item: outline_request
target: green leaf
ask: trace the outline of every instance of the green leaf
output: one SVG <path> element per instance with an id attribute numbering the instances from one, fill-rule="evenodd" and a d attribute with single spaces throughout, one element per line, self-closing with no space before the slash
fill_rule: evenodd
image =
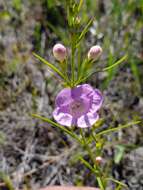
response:
<path id="1" fill-rule="evenodd" d="M 127 56 L 126 54 L 125 56 L 124 56 L 116 62 L 110 66 L 106 67 L 101 70 L 98 70 L 94 72 L 89 73 L 86 77 L 79 79 L 76 83 L 76 85 L 86 80 L 92 75 L 96 73 L 107 71 L 115 67 L 121 63 L 126 60 Z"/>
<path id="2" fill-rule="evenodd" d="M 127 59 L 128 56 L 126 55 L 124 56 L 112 65 L 104 68 L 102 71 L 106 71 L 111 69 L 118 65 Z"/>
<path id="3" fill-rule="evenodd" d="M 114 162 L 117 164 L 119 164 L 121 160 L 123 157 L 125 151 L 125 147 L 122 145 L 116 145 L 116 148 L 114 158 Z"/>
<path id="4" fill-rule="evenodd" d="M 97 170 L 96 172 L 95 168 L 92 167 L 83 157 L 79 156 L 79 160 L 89 169 L 94 173 L 97 174 Z"/>
<path id="5" fill-rule="evenodd" d="M 56 33 L 57 37 L 61 38 L 61 39 L 64 44 L 68 44 L 69 43 L 68 34 L 68 33 L 61 28 L 56 26 L 55 26 L 48 21 L 46 21 L 47 26 L 54 32 L 55 35 Z"/>
<path id="6" fill-rule="evenodd" d="M 51 8 L 55 7 L 55 2 L 52 0 L 47 0 L 47 4 L 48 8 Z"/>
<path id="7" fill-rule="evenodd" d="M 105 120 L 103 118 L 99 119 L 93 126 L 92 129 L 94 130 L 102 126 Z"/>
<path id="8" fill-rule="evenodd" d="M 1 11 L 0 14 L 0 19 L 5 20 L 10 20 L 11 16 L 9 12 L 7 11 Z"/>
<path id="9" fill-rule="evenodd" d="M 0 131 L 0 145 L 3 145 L 5 143 L 6 139 L 6 137 L 4 133 Z"/>
<path id="10" fill-rule="evenodd" d="M 138 87 L 139 91 L 141 87 L 140 85 L 140 81 L 139 72 L 138 66 L 136 61 L 135 63 L 135 60 L 131 59 L 134 61 L 131 61 L 130 65 L 131 63 L 131 68 L 136 81 L 136 83 Z"/>
<path id="11" fill-rule="evenodd" d="M 90 26 L 91 26 L 94 20 L 93 18 L 91 19 L 90 19 L 85 27 L 81 33 L 78 39 L 77 38 L 76 47 L 77 47 L 82 39 L 88 31 Z"/>
<path id="12" fill-rule="evenodd" d="M 14 188 L 11 180 L 10 177 L 3 172 L 0 171 L 0 177 L 3 181 L 4 182 L 6 187 L 10 190 L 15 190 L 15 188 Z"/>
<path id="13" fill-rule="evenodd" d="M 78 8 L 78 12 L 79 12 L 83 3 L 83 0 L 80 0 Z"/>
<path id="14" fill-rule="evenodd" d="M 79 158 L 84 165 L 94 173 L 95 173 L 99 186 L 101 190 L 105 190 L 104 184 L 102 179 L 100 175 L 99 177 L 99 171 L 90 165 L 89 162 L 88 162 L 84 159 L 82 158 L 84 157 L 79 156 Z"/>
<path id="15" fill-rule="evenodd" d="M 17 11 L 21 11 L 22 5 L 22 1 L 20 0 L 13 0 L 12 3 L 14 7 Z"/>
<path id="16" fill-rule="evenodd" d="M 82 64 L 81 63 L 79 68 L 78 75 L 78 79 L 81 79 L 83 75 L 85 75 L 87 68 L 86 67 L 89 62 L 89 60 L 87 59 L 85 59 Z"/>
<path id="17" fill-rule="evenodd" d="M 100 132 L 96 134 L 96 137 L 107 134 L 113 132 L 115 132 L 119 130 L 127 128 L 133 125 L 139 124 L 141 121 L 136 121 L 123 125 L 118 126 L 120 127 L 112 128 L 108 129 Z"/>
<path id="18" fill-rule="evenodd" d="M 30 114 L 34 117 L 40 119 L 43 121 L 47 122 L 55 127 L 59 128 L 61 130 L 69 135 L 73 138 L 77 140 L 80 144 L 81 142 L 78 136 L 73 132 L 69 130 L 63 126 L 55 122 L 48 118 L 46 118 L 37 114 Z"/>
<path id="19" fill-rule="evenodd" d="M 99 186 L 101 190 L 105 190 L 104 184 L 101 178 L 102 177 L 97 177 L 97 179 Z"/>
<path id="20" fill-rule="evenodd" d="M 117 71 L 117 67 L 115 67 L 109 70 L 108 71 L 108 76 L 102 84 L 103 88 L 107 88 L 109 83 L 112 79 L 116 73 Z M 113 65 L 114 61 L 115 63 L 115 58 L 113 54 L 110 52 L 109 54 L 108 61 L 107 61 L 109 66 Z"/>
<path id="21" fill-rule="evenodd" d="M 49 68 L 50 66 L 50 70 L 51 69 L 56 73 L 63 79 L 64 79 L 65 82 L 69 84 L 71 84 L 69 82 L 62 72 L 52 64 L 47 61 L 43 58 L 37 54 L 35 53 L 33 53 L 34 56 L 42 62 L 46 64 L 46 66 L 47 64 Z"/>
<path id="22" fill-rule="evenodd" d="M 113 177 L 108 177 L 110 178 L 106 178 L 106 180 L 115 182 L 116 183 L 126 188 L 127 188 L 127 185 L 117 180 L 112 178 Z"/>

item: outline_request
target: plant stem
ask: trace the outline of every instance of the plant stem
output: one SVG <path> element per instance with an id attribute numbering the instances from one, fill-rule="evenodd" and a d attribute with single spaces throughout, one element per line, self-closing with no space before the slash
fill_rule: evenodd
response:
<path id="1" fill-rule="evenodd" d="M 101 172 L 97 165 L 96 164 L 93 153 L 92 153 L 91 149 L 86 141 L 85 137 L 83 133 L 82 129 L 80 129 L 80 133 L 82 137 L 84 147 L 85 147 L 90 157 L 90 158 L 92 161 L 95 167 L 96 168 L 92 167 L 97 170 L 98 175 L 97 178 L 98 184 L 101 190 L 105 190 L 105 186 L 103 181 Z"/>
<path id="2" fill-rule="evenodd" d="M 80 46 L 78 48 L 78 64 L 77 77 L 77 81 L 79 79 L 80 75 L 81 61 L 81 43 Z"/>
<path id="3" fill-rule="evenodd" d="M 73 88 L 74 86 L 75 75 L 74 77 L 75 64 L 74 62 L 75 48 L 73 42 L 72 43 L 72 56 L 71 60 L 72 58 L 71 63 L 71 70 L 72 74 L 71 81 Z"/>
<path id="4" fill-rule="evenodd" d="M 105 190 L 104 184 L 101 177 L 97 177 L 98 184 L 101 190 Z"/>
<path id="5" fill-rule="evenodd" d="M 94 159 L 93 153 L 92 152 L 90 148 L 86 142 L 85 136 L 84 135 L 82 129 L 80 129 L 80 133 L 82 137 L 83 142 L 86 149 L 93 163 L 95 162 Z"/>

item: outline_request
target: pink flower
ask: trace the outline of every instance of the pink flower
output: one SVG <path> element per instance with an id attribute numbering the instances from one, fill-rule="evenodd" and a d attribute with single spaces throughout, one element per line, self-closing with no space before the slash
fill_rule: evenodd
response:
<path id="1" fill-rule="evenodd" d="M 99 58 L 99 57 L 102 53 L 102 49 L 99 45 L 94 45 L 96 46 L 92 46 L 90 49 L 88 53 L 88 59 L 91 59 L 95 60 Z"/>
<path id="2" fill-rule="evenodd" d="M 66 58 L 67 54 L 67 50 L 66 50 L 65 46 L 64 46 L 61 44 L 56 44 L 53 48 L 53 54 L 56 59 L 61 62 L 63 62 Z"/>
<path id="3" fill-rule="evenodd" d="M 99 118 L 99 116 L 97 112 L 100 108 L 102 104 L 103 100 L 103 97 L 101 93 L 98 89 L 94 89 L 89 85 L 87 84 L 83 84 L 76 87 L 72 89 L 70 88 L 66 88 L 61 91 L 56 98 L 56 103 L 55 101 L 56 107 L 53 113 L 53 115 L 54 119 L 60 124 L 66 126 L 76 126 L 82 128 L 91 127 Z"/>

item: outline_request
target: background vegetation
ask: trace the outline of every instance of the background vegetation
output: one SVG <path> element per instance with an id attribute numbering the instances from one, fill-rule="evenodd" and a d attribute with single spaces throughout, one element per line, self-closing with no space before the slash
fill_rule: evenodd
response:
<path id="1" fill-rule="evenodd" d="M 95 177 L 86 169 L 82 163 L 69 159 L 74 155 L 76 157 L 77 153 L 81 151 L 72 140 L 48 124 L 42 123 L 35 119 L 31 118 L 30 113 L 41 113 L 47 117 L 50 117 L 54 106 L 54 100 L 61 87 L 59 82 L 48 69 L 45 65 L 40 63 L 33 57 L 32 52 L 34 51 L 51 62 L 55 62 L 52 54 L 52 47 L 57 42 L 63 42 L 65 46 L 69 46 L 69 28 L 67 24 L 67 18 L 65 5 L 66 1 L 50 0 L 2 0 L 0 3 L 0 164 L 1 188 L 10 188 L 29 187 L 36 188 L 36 187 L 55 184 L 96 185 Z M 127 54 L 128 58 L 123 64 L 109 71 L 92 76 L 88 82 L 102 90 L 104 94 L 105 99 L 103 108 L 100 114 L 102 121 L 102 128 L 106 128 L 115 127 L 119 124 L 128 123 L 133 120 L 143 120 L 143 25 L 143 0 L 85 0 L 79 20 L 84 28 L 85 24 L 90 18 L 95 17 L 94 21 L 85 37 L 85 41 L 82 42 L 81 49 L 81 55 L 85 57 L 89 48 L 93 45 L 98 44 L 102 46 L 103 50 L 103 54 L 100 61 L 95 64 L 95 70 L 105 66 L 109 66 L 124 55 Z M 117 179 L 126 183 L 131 190 L 138 190 L 143 188 L 143 135 L 142 122 L 127 129 L 121 130 L 107 137 L 107 145 L 104 150 L 105 162 L 109 162 L 109 172 Z M 113 184 L 109 187 L 114 189 Z"/>

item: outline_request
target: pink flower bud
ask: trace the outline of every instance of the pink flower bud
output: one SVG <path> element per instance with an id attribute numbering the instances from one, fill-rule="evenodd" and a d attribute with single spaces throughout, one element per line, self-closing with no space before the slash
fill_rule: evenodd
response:
<path id="1" fill-rule="evenodd" d="M 89 51 L 88 54 L 88 59 L 89 59 L 92 60 L 90 59 L 95 60 L 99 58 L 99 57 L 102 53 L 102 48 L 98 45 L 94 45 L 96 46 L 92 46 Z"/>
<path id="2" fill-rule="evenodd" d="M 99 156 L 96 157 L 96 162 L 97 164 L 101 164 L 103 162 L 103 158 Z"/>
<path id="3" fill-rule="evenodd" d="M 66 47 L 61 44 L 56 44 L 53 48 L 53 54 L 56 59 L 61 62 L 62 62 L 66 59 L 67 53 L 67 49 L 65 48 Z"/>

